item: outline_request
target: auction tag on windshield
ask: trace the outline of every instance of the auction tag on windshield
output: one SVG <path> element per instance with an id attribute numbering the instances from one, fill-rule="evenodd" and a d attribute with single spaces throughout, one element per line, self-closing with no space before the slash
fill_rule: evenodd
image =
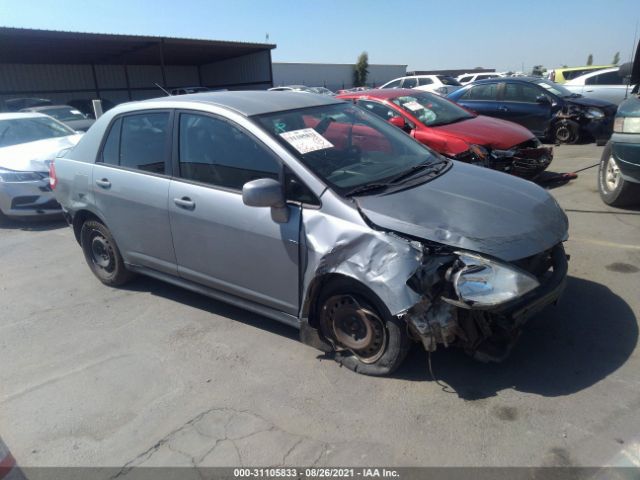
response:
<path id="1" fill-rule="evenodd" d="M 334 147 L 328 140 L 312 128 L 306 128 L 282 133 L 279 135 L 283 138 L 299 152 L 303 154 Z"/>
<path id="2" fill-rule="evenodd" d="M 404 103 L 403 106 L 404 107 L 412 111 L 416 111 L 420 110 L 424 108 L 421 104 L 416 101 L 409 101 L 411 102 Z"/>

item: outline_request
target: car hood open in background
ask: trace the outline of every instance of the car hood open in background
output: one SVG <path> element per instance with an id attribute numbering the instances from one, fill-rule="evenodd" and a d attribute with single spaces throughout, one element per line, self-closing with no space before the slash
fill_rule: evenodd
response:
<path id="1" fill-rule="evenodd" d="M 439 243 L 496 257 L 505 261 L 512 261 L 528 257 L 546 250 L 567 238 L 568 222 L 565 214 L 550 194 L 535 184 L 499 172 L 454 161 L 454 165 L 449 171 L 433 180 L 408 189 L 387 194 L 355 197 L 362 212 L 369 220 L 381 228 Z"/>
<path id="2" fill-rule="evenodd" d="M 76 145 L 82 136 L 81 134 L 52 138 L 0 148 L 0 168 L 4 168 L 16 171 L 41 172 L 48 172 L 49 168 L 45 161 L 54 159 L 60 151 Z"/>
<path id="3" fill-rule="evenodd" d="M 438 132 L 464 139 L 468 142 L 484 146 L 488 146 L 494 149 L 508 149 L 527 141 L 536 137 L 526 128 L 516 123 L 486 116 L 478 115 L 476 117 L 449 124 L 431 127 Z"/>

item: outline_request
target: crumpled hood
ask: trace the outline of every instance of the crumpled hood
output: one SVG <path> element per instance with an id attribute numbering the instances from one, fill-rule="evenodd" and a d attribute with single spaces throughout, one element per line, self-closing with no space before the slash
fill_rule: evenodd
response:
<path id="1" fill-rule="evenodd" d="M 451 169 L 433 180 L 409 189 L 385 195 L 375 195 L 354 197 L 362 212 L 370 221 L 379 227 L 458 248 L 493 256 L 506 261 L 515 261 L 547 250 L 568 237 L 568 219 L 553 197 L 545 190 L 531 182 L 488 169 L 454 161 Z"/>
<path id="2" fill-rule="evenodd" d="M 446 125 L 436 126 L 431 128 L 441 133 L 463 139 L 467 142 L 490 147 L 493 149 L 508 149 L 534 138 L 534 135 L 526 128 L 516 123 L 482 115 L 479 115 L 473 118 Z"/>
<path id="3" fill-rule="evenodd" d="M 41 140 L 0 148 L 0 168 L 4 168 L 16 171 L 41 172 L 48 172 L 49 168 L 46 161 L 54 159 L 61 150 L 75 146 L 83 135 L 80 134 L 60 137 Z"/>

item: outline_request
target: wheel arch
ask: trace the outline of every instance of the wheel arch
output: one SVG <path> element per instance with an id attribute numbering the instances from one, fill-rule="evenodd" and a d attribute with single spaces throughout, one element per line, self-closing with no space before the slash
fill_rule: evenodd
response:
<path id="1" fill-rule="evenodd" d="M 86 209 L 83 209 L 78 211 L 74 214 L 72 222 L 72 226 L 76 240 L 80 245 L 81 241 L 80 235 L 81 233 L 82 225 L 88 220 L 93 220 L 98 221 L 108 227 L 107 224 L 102 217 L 90 210 Z"/>

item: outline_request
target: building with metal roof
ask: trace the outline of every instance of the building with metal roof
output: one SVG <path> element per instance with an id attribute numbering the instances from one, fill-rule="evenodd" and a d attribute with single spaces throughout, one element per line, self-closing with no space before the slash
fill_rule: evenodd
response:
<path id="1" fill-rule="evenodd" d="M 168 90 L 181 87 L 204 86 L 213 89 L 265 89 L 273 86 L 271 51 L 277 45 L 196 39 L 55 31 L 0 27 L 0 100 L 15 98 L 44 98 L 56 103 L 68 103 L 74 100 L 100 99 L 115 104 L 127 101 L 157 97 L 164 95 L 156 84 Z"/>

